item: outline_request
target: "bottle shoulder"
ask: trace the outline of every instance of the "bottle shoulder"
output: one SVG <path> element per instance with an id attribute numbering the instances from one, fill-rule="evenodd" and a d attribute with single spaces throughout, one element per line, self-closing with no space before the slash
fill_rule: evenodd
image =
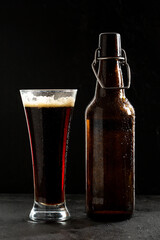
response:
<path id="1" fill-rule="evenodd" d="M 135 118 L 135 110 L 131 103 L 130 102 L 126 97 L 123 101 L 123 105 L 124 109 L 129 113 L 127 114 L 134 116 Z"/>
<path id="2" fill-rule="evenodd" d="M 125 97 L 110 101 L 104 100 L 94 98 L 87 107 L 85 115 L 86 115 L 86 118 L 92 117 L 97 118 L 117 118 L 131 116 L 134 118 L 135 116 L 135 112 L 134 108 L 127 98 Z"/>

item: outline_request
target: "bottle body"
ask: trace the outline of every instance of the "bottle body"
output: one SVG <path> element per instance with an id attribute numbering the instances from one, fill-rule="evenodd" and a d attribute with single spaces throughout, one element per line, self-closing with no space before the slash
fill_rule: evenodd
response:
<path id="1" fill-rule="evenodd" d="M 86 208 L 88 216 L 98 219 L 109 219 L 116 220 L 130 218 L 133 214 L 135 198 L 135 169 L 135 155 L 135 113 L 133 107 L 125 96 L 121 61 L 121 58 L 129 69 L 126 58 L 122 56 L 121 41 L 120 34 L 114 33 L 101 33 L 99 39 L 98 58 L 95 59 L 92 65 L 97 81 L 95 96 L 93 100 L 87 108 L 85 117 L 86 121 Z M 93 67 L 98 60 L 99 62 L 98 74 Z M 130 73 L 128 79 L 130 83 Z"/>
<path id="2" fill-rule="evenodd" d="M 134 207 L 134 165 L 134 137 L 135 118 L 134 109 L 126 98 L 112 99 L 111 103 L 106 97 L 101 99 L 94 99 L 93 101 L 86 110 L 86 170 L 87 214 L 92 217 L 99 218 L 103 217 L 115 219 L 122 218 L 128 218 L 132 216 Z"/>

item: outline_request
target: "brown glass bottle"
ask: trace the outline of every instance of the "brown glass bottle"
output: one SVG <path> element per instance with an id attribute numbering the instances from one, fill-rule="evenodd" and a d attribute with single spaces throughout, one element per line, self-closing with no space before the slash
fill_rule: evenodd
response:
<path id="1" fill-rule="evenodd" d="M 95 95 L 92 101 L 86 109 L 86 208 L 88 216 L 97 219 L 116 220 L 129 218 L 133 215 L 135 197 L 134 182 L 134 155 L 135 149 L 134 145 L 135 141 L 135 115 L 133 107 L 125 96 L 124 89 L 120 88 L 124 86 L 120 59 L 122 55 L 120 35 L 116 33 L 106 33 L 100 34 L 99 45 L 99 63 L 98 76 L 104 88 L 97 82 Z M 115 86 L 115 90 L 111 88 Z M 108 59 L 102 59 L 108 57 Z"/>

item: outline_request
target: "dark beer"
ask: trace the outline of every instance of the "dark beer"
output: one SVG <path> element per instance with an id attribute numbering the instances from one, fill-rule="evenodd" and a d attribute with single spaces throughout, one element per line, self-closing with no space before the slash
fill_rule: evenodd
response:
<path id="1" fill-rule="evenodd" d="M 32 157 L 33 165 L 34 189 L 35 193 L 35 201 L 42 204 L 51 205 L 62 203 L 66 200 L 64 198 L 65 194 L 64 192 L 65 178 L 65 162 L 67 149 L 69 129 L 72 110 L 74 108 L 69 106 L 57 107 L 49 107 L 44 105 L 43 107 L 29 106 L 25 106 L 25 110 L 27 119 L 31 148 Z"/>
<path id="2" fill-rule="evenodd" d="M 105 33 L 100 35 L 98 53 L 95 62 L 99 61 L 99 67 L 97 75 L 97 81 L 95 95 L 93 99 L 86 110 L 86 190 L 87 188 L 86 197 L 86 208 L 88 216 L 98 219 L 113 220 L 117 220 L 129 218 L 132 216 L 134 208 L 134 192 L 134 154 L 135 148 L 134 144 L 135 134 L 135 116 L 134 109 L 126 97 L 123 87 L 124 87 L 121 65 L 122 58 L 126 65 L 126 60 L 122 54 L 120 35 L 115 33 Z"/>

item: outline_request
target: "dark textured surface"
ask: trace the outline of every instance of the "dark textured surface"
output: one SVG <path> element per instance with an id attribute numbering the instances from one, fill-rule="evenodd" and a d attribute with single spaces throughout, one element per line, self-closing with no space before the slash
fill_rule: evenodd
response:
<path id="1" fill-rule="evenodd" d="M 31 208 L 33 200 L 31 195 L 9 195 L 0 195 L 0 240 L 6 239 L 11 240 L 56 240 L 77 240 L 75 239 L 84 240 L 121 240 L 134 239 L 132 240 L 143 239 L 147 239 L 148 240 L 153 239 L 157 240 L 160 239 L 160 196 L 138 196 L 136 199 L 136 210 L 133 218 L 129 220 L 120 222 L 96 222 L 87 218 L 85 212 L 85 199 L 84 195 L 71 195 L 67 196 L 67 205 L 70 211 L 72 217 L 69 221 L 62 223 L 56 223 L 48 224 L 40 223 L 40 224 L 28 222 L 28 215 Z"/>

